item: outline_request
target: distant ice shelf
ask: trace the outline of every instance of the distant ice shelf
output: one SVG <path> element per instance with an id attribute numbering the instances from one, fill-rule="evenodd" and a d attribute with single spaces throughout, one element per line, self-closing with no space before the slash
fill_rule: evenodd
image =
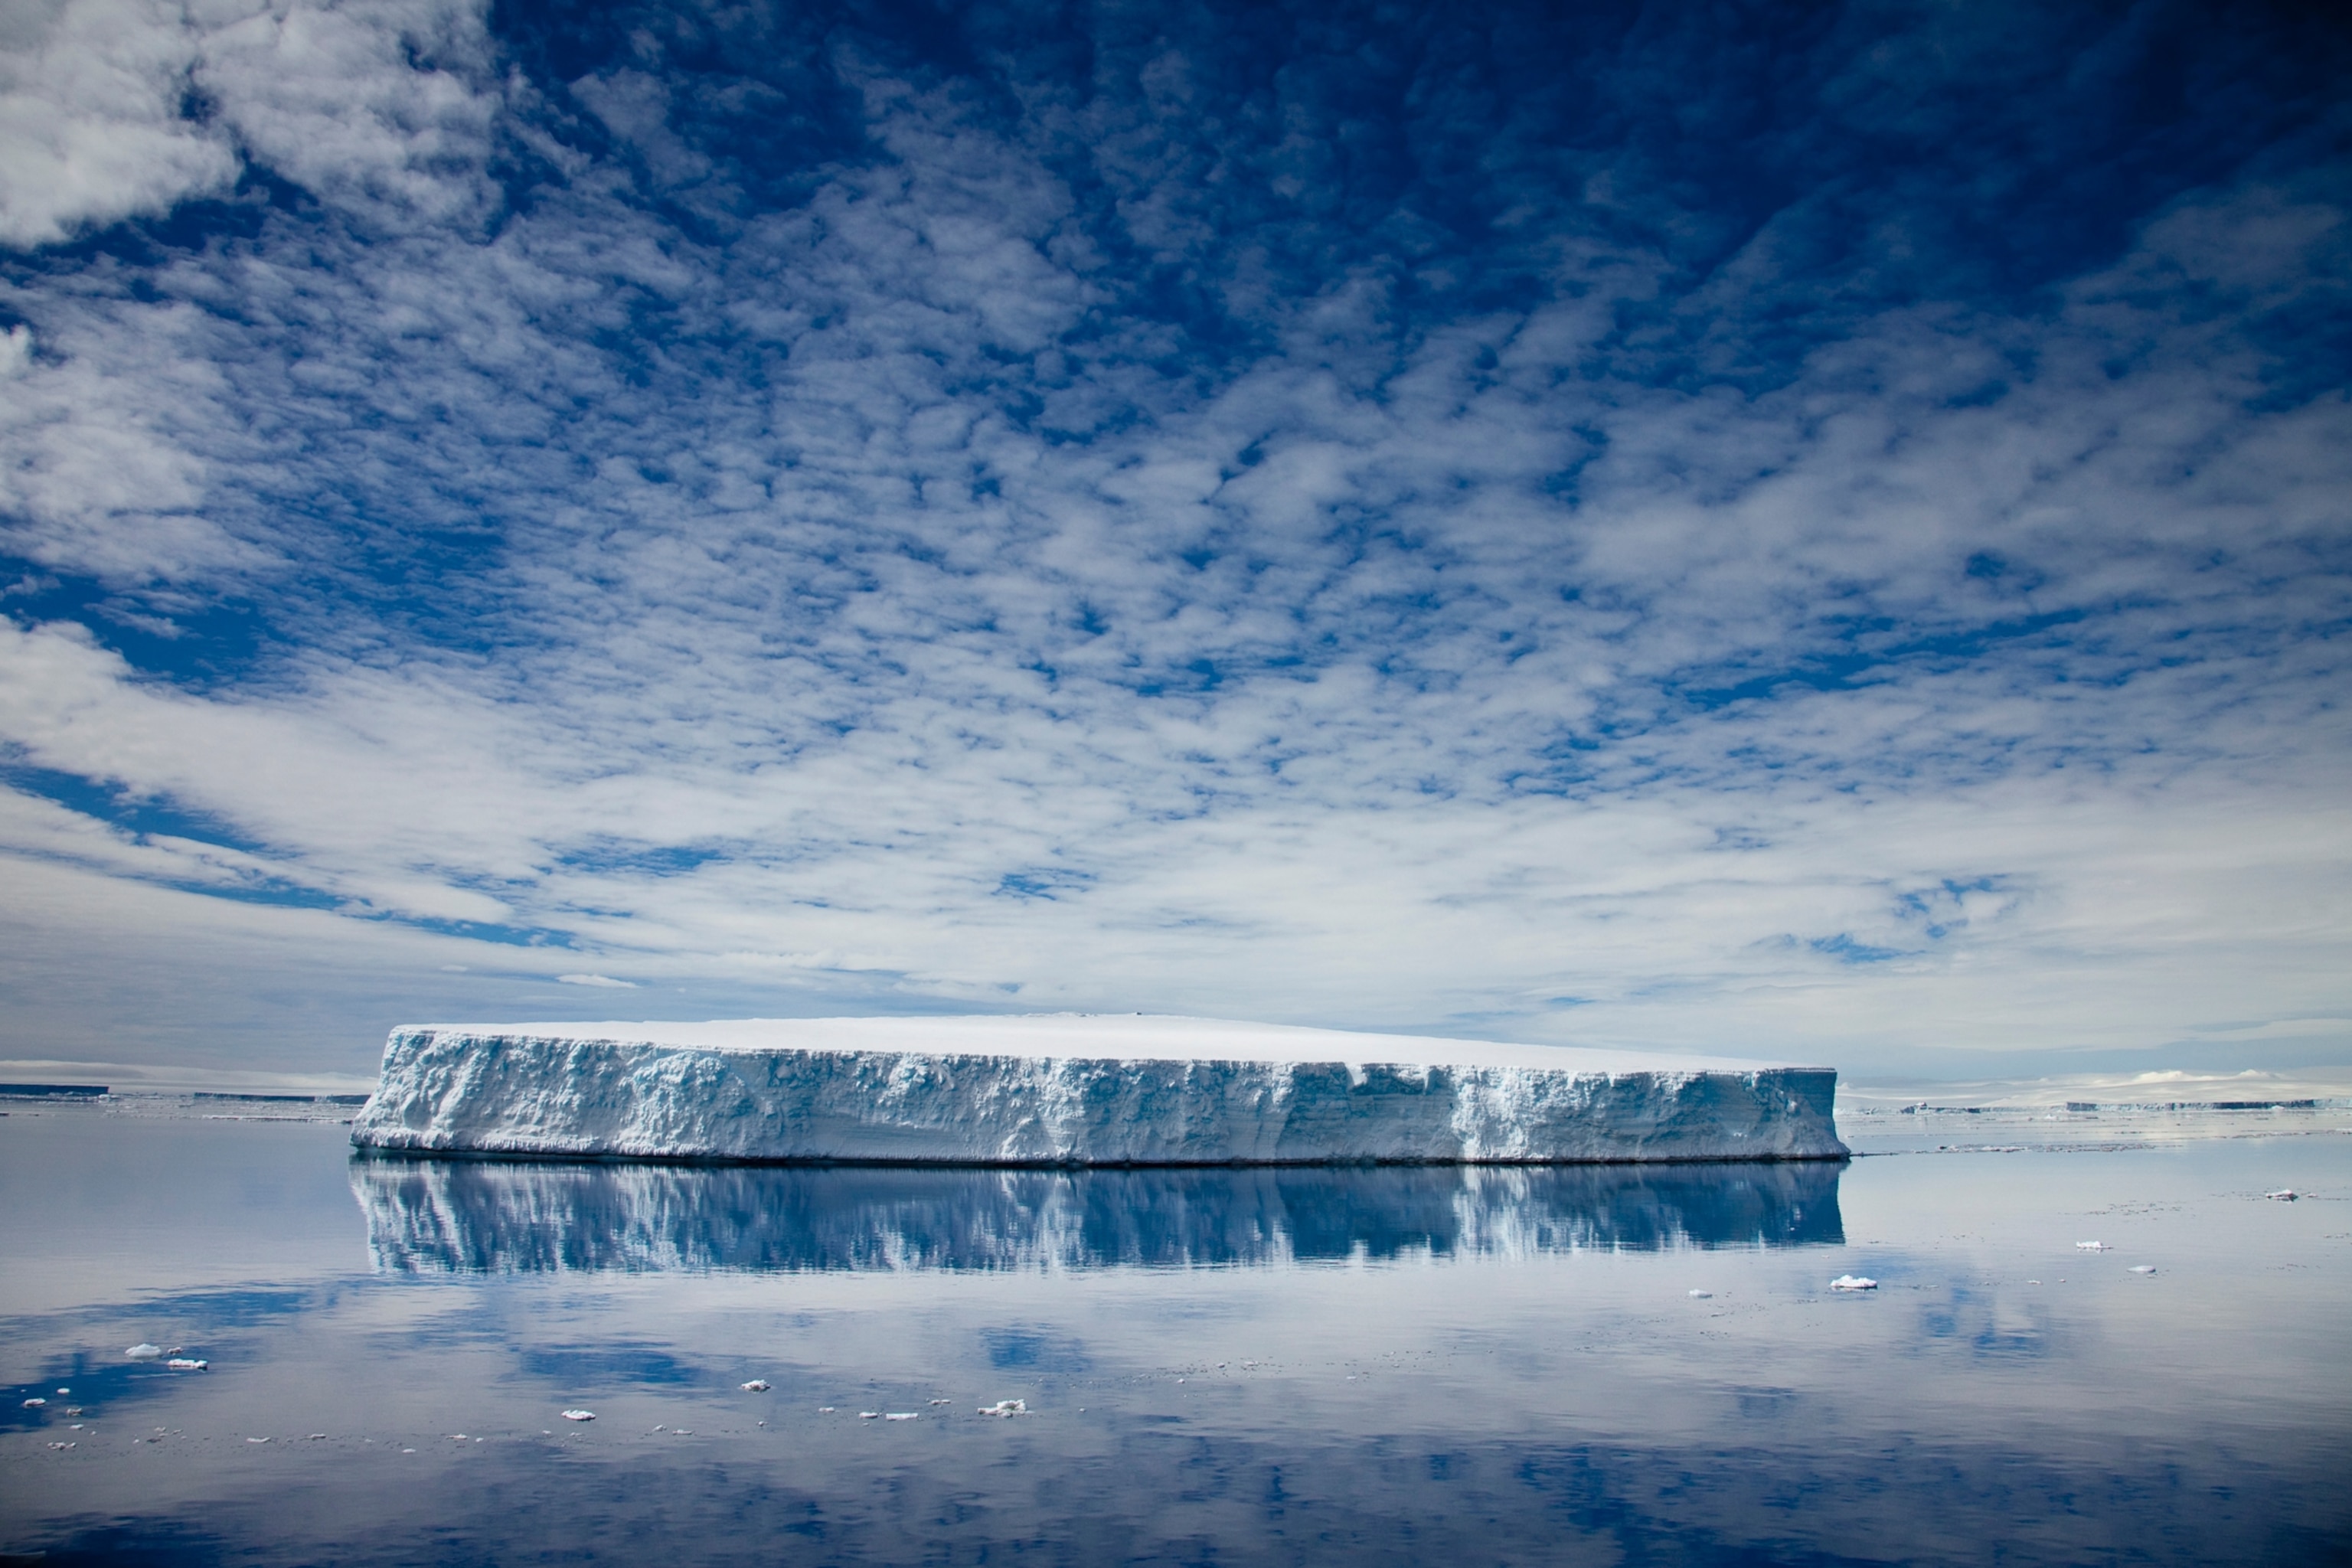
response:
<path id="1" fill-rule="evenodd" d="M 378 1090 L 353 1121 L 352 1142 L 379 1151 L 758 1162 L 1078 1165 L 1378 1163 L 1486 1163 L 1843 1158 L 1832 1115 L 1836 1074 L 1825 1068 L 1145 1016 L 1057 1016 L 404 1026 L 391 1034 Z"/>

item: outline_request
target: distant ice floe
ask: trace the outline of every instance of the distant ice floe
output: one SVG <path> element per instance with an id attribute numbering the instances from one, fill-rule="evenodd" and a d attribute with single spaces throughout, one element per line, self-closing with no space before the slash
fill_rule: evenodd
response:
<path id="1" fill-rule="evenodd" d="M 1054 1016 L 413 1026 L 392 1033 L 377 1092 L 352 1122 L 355 1145 L 397 1151 L 1034 1165 L 1838 1159 L 1846 1155 L 1833 1123 L 1835 1074 L 1831 1069 L 1163 1017 Z"/>
<path id="2" fill-rule="evenodd" d="M 1028 1414 L 1024 1400 L 1014 1398 L 1001 1400 L 992 1405 L 979 1407 L 978 1415 L 999 1417 L 1009 1417 Z"/>
<path id="3" fill-rule="evenodd" d="M 1838 1276 L 1830 1282 L 1830 1289 L 1836 1291 L 1866 1291 L 1878 1289 L 1878 1282 L 1874 1279 L 1848 1274 Z"/>
<path id="4" fill-rule="evenodd" d="M 2109 1245 L 2100 1241 L 2078 1241 L 2075 1245 L 2076 1250 L 2095 1253 L 2110 1250 Z"/>
<path id="5" fill-rule="evenodd" d="M 575 1422 L 588 1422 L 597 1419 L 594 1412 L 584 1409 L 564 1409 L 561 1414 L 564 1420 Z"/>
<path id="6" fill-rule="evenodd" d="M 2131 1266 L 2129 1271 L 2135 1274 L 2143 1275 L 2152 1275 L 2158 1271 L 2154 1266 L 2147 1265 Z"/>
<path id="7" fill-rule="evenodd" d="M 2265 1193 L 2264 1197 L 2271 1200 L 2291 1202 L 2298 1201 L 2303 1194 L 2291 1188 L 2283 1188 Z"/>
<path id="8" fill-rule="evenodd" d="M 151 1343 L 142 1342 L 127 1348 L 124 1353 L 127 1358 L 133 1361 L 151 1361 L 162 1358 L 165 1353 L 162 1348 Z"/>
<path id="9" fill-rule="evenodd" d="M 1712 1299 L 1714 1293 L 1710 1290 L 1702 1289 L 1691 1289 L 1687 1293 L 1688 1298 L 1694 1300 L 1702 1300 Z"/>
<path id="10" fill-rule="evenodd" d="M 208 1370 L 208 1361 L 199 1358 L 173 1357 L 166 1362 L 167 1367 L 173 1370 L 202 1372 Z"/>
<path id="11" fill-rule="evenodd" d="M 742 1383 L 740 1386 L 742 1391 L 751 1392 L 767 1392 L 772 1388 L 772 1384 L 764 1379 L 755 1378 Z"/>

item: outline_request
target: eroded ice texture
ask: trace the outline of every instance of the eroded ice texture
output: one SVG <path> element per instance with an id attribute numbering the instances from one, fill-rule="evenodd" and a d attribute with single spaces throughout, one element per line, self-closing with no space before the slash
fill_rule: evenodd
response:
<path id="1" fill-rule="evenodd" d="M 1065 1016 L 1023 1017 L 761 1020 L 714 1023 L 414 1026 L 393 1032 L 378 1091 L 352 1125 L 355 1144 L 394 1150 L 749 1160 L 1040 1164 L 1159 1164 L 1354 1161 L 1479 1163 L 1842 1157 L 1831 1113 L 1835 1073 L 1825 1069 L 1159 1017 Z"/>

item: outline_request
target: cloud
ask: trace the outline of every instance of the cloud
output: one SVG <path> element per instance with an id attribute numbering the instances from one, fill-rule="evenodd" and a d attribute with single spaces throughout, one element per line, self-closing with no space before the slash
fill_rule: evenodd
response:
<path id="1" fill-rule="evenodd" d="M 184 113 L 202 39 L 179 5 L 157 0 L 54 0 L 49 4 L 15 8 L 0 42 L 0 244 L 24 247 L 57 242 L 88 226 L 166 210 L 184 198 L 221 191 L 236 179 L 240 165 L 233 147 L 217 128 L 194 121 Z"/>
<path id="2" fill-rule="evenodd" d="M 1405 48 L 1269 15 L 1230 39 L 1204 15 L 1097 18 L 1075 54 L 1033 49 L 1014 13 L 973 12 L 947 52 L 841 17 L 620 11 L 566 35 L 467 8 L 400 5 L 201 14 L 184 58 L 205 128 L 284 188 L 182 238 L 16 268 L 0 405 L 0 545 L 13 555 L 0 647 L 5 854 L 159 911 L 234 897 L 292 931 L 327 921 L 434 976 L 455 956 L 548 984 L 618 968 L 667 1006 L 1125 1005 L 1329 1022 L 1802 1051 L 2164 1045 L 2214 1019 L 2340 1016 L 2342 705 L 2352 411 L 2329 347 L 2347 259 L 2339 164 L 2309 149 L 2327 57 L 2291 68 L 2250 45 L 2200 66 L 2219 106 L 2277 89 L 2198 148 L 2129 107 L 2158 48 L 2077 19 L 1903 13 L 1776 58 L 1689 29 L 1411 19 Z"/>

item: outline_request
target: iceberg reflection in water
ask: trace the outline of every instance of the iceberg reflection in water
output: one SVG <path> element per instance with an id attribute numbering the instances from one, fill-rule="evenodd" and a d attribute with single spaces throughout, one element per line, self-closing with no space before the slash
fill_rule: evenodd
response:
<path id="1" fill-rule="evenodd" d="M 1024 1270 L 1118 1267 L 1245 1267 L 1410 1256 L 1525 1256 L 1571 1251 L 1780 1247 L 1843 1242 L 1837 1163 L 1782 1163 L 1518 1167 L 1314 1167 L 1054 1171 L 643 1165 L 359 1157 L 352 1162 L 352 1187 L 366 1216 L 376 1268 L 397 1273 L 484 1274 L 583 1271 Z"/>

